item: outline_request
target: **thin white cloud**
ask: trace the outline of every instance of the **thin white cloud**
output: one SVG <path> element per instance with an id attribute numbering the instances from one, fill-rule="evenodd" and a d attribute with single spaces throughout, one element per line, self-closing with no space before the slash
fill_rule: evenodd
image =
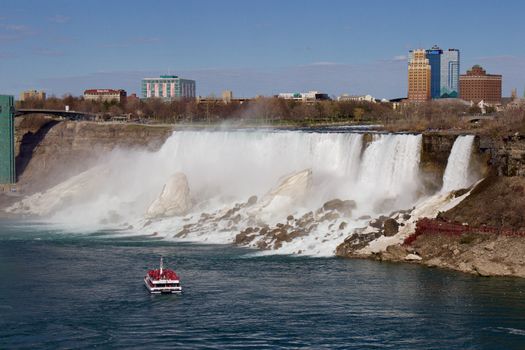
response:
<path id="1" fill-rule="evenodd" d="M 405 61 L 409 58 L 405 55 L 397 55 L 392 58 L 393 61 Z"/>

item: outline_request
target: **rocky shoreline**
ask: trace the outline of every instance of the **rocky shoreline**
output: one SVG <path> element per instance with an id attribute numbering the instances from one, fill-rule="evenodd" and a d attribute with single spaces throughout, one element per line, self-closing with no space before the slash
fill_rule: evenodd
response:
<path id="1" fill-rule="evenodd" d="M 336 249 L 336 255 L 345 258 L 365 258 L 381 261 L 415 263 L 431 267 L 444 268 L 484 276 L 506 276 L 525 277 L 525 219 L 521 214 L 525 208 L 525 177 L 501 177 L 490 175 L 478 184 L 469 192 L 459 191 L 454 194 L 458 197 L 458 203 L 444 212 L 438 210 L 434 216 L 428 212 L 415 218 L 408 218 L 413 212 L 401 212 L 392 214 L 389 218 L 378 218 L 365 229 L 369 235 L 351 235 Z M 456 222 L 461 229 L 457 232 L 448 232 L 430 227 L 415 235 L 417 221 L 421 218 L 432 218 L 438 216 L 437 222 Z M 399 236 L 396 242 L 392 241 L 377 249 L 367 249 L 372 241 Z M 413 238 L 407 241 L 412 233 Z M 476 225 L 471 227 L 464 224 Z M 411 227 L 406 230 L 406 225 Z M 399 231 L 394 230 L 398 227 Z"/>
<path id="2" fill-rule="evenodd" d="M 525 239 L 521 237 L 510 237 L 499 235 L 493 235 L 470 233 L 456 237 L 427 234 L 422 235 L 411 245 L 407 247 L 399 246 L 393 246 L 377 256 L 377 260 L 388 261 L 408 261 L 421 264 L 430 267 L 444 268 L 483 276 L 504 276 L 525 277 L 525 260 L 523 253 L 525 246 Z"/>
<path id="3" fill-rule="evenodd" d="M 396 244 L 388 246 L 384 251 L 374 252 L 362 254 L 356 253 L 340 255 L 342 250 L 338 247 L 338 256 L 345 258 L 358 258 L 389 262 L 418 264 L 433 268 L 442 268 L 482 276 L 509 276 L 525 278 L 525 238 L 496 235 L 470 233 L 459 236 L 451 236 L 435 234 L 423 234 L 411 245 Z"/>

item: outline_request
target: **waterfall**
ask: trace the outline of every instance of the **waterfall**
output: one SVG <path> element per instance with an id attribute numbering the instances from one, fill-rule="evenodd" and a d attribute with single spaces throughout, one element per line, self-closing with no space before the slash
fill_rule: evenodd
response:
<path id="1" fill-rule="evenodd" d="M 312 169 L 316 186 L 325 188 L 323 192 L 338 191 L 337 185 L 346 182 L 353 182 L 357 175 L 362 145 L 362 135 L 355 133 L 336 133 L 272 132 L 236 131 L 222 132 L 206 132 L 184 131 L 175 133 L 163 146 L 157 155 L 162 173 L 166 176 L 178 171 L 186 174 L 192 191 L 207 196 L 206 191 L 215 190 L 229 196 L 234 196 L 240 200 L 253 194 L 262 195 L 278 182 L 280 177 L 304 169 Z"/>
<path id="2" fill-rule="evenodd" d="M 200 226 L 202 217 L 217 217 L 188 239 L 219 243 L 231 243 L 240 231 L 258 222 L 273 225 L 284 222 L 290 214 L 297 218 L 310 212 L 317 213 L 324 203 L 332 199 L 351 200 L 356 202 L 352 214 L 337 221 L 320 221 L 318 229 L 309 232 L 308 236 L 283 246 L 281 251 L 325 255 L 332 255 L 336 246 L 346 237 L 338 227 L 343 224 L 350 229 L 364 226 L 366 220 L 361 218 L 387 214 L 395 210 L 413 207 L 420 193 L 419 167 L 422 136 L 418 135 L 400 134 L 376 134 L 365 148 L 363 135 L 359 133 L 328 133 L 293 131 L 175 131 L 158 152 L 115 150 L 96 168 L 69 180 L 45 192 L 24 199 L 13 211 L 27 213 L 47 214 L 51 222 L 92 228 L 97 225 L 116 227 L 137 227 L 137 233 L 153 232 L 170 239 L 188 225 Z M 186 177 L 192 207 L 185 216 L 162 218 L 147 225 L 145 215 L 149 207 L 159 196 L 167 182 L 178 172 Z M 243 209 L 242 217 L 233 224 L 230 219 L 221 219 L 227 212 L 255 195 L 262 201 L 285 177 L 309 169 L 308 186 L 298 202 L 281 202 L 277 199 L 253 212 Z"/>
<path id="3" fill-rule="evenodd" d="M 469 187 L 472 185 L 473 181 L 472 177 L 469 171 L 471 157 L 474 138 L 473 134 L 464 136 L 458 136 L 455 141 L 448 159 L 446 168 L 444 174 L 442 191 L 447 192 Z"/>
<path id="4" fill-rule="evenodd" d="M 403 202 L 411 201 L 419 185 L 419 167 L 422 135 L 402 135 L 388 134 L 386 135 L 378 135 L 365 151 L 360 169 L 359 182 L 359 188 L 364 192 L 377 198 L 390 198 L 407 199 Z"/>

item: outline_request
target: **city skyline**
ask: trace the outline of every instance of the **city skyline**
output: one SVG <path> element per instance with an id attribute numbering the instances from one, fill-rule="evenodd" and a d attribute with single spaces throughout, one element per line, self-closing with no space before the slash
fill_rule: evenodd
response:
<path id="1" fill-rule="evenodd" d="M 510 3 L 502 10 L 501 5 L 490 3 L 441 1 L 439 6 L 411 1 L 395 4 L 383 0 L 365 3 L 333 1 L 322 6 L 313 1 L 314 7 L 271 1 L 260 4 L 231 1 L 172 2 L 160 1 L 155 3 L 119 2 L 104 3 L 104 11 L 100 11 L 101 2 L 80 3 L 63 1 L 38 2 L 30 1 L 22 3 L 7 1 L 0 16 L 0 89 L 3 93 L 17 95 L 23 90 L 36 89 L 60 96 L 66 93 L 77 95 L 90 88 L 121 88 L 140 95 L 143 77 L 172 74 L 197 80 L 197 95 L 219 94 L 224 90 L 232 90 L 236 96 L 272 95 L 284 91 L 300 91 L 317 90 L 331 95 L 368 93 L 378 97 L 396 98 L 406 96 L 407 55 L 410 49 L 427 48 L 437 45 L 443 49 L 456 48 L 461 51 L 461 73 L 478 63 L 489 71 L 503 75 L 503 95 L 508 96 L 514 87 L 521 96 L 525 85 L 525 48 L 519 44 L 525 25 L 519 20 L 525 5 L 517 1 Z M 446 20 L 446 26 L 429 25 L 429 16 Z M 409 15 L 410 21 L 402 20 Z"/>

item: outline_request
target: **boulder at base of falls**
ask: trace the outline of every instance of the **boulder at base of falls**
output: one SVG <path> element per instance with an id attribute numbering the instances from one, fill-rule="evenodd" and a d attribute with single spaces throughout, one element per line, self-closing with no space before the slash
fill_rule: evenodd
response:
<path id="1" fill-rule="evenodd" d="M 147 211 L 145 217 L 149 219 L 156 218 L 178 216 L 186 215 L 192 206 L 188 182 L 186 176 L 182 173 L 176 173 L 169 178 L 160 195 L 150 206 Z"/>
<path id="2" fill-rule="evenodd" d="M 324 203 L 323 208 L 326 211 L 332 210 L 336 210 L 340 213 L 347 217 L 351 216 L 352 210 L 356 208 L 356 203 L 352 200 L 348 200 L 334 199 Z"/>
<path id="3" fill-rule="evenodd" d="M 258 197 L 254 195 L 253 195 L 251 196 L 250 196 L 246 204 L 246 206 L 251 206 L 256 204 L 258 199 Z"/>
<path id="4" fill-rule="evenodd" d="M 262 207 L 267 207 L 276 197 L 287 197 L 293 202 L 302 200 L 305 197 L 311 186 L 312 180 L 312 172 L 309 168 L 290 175 L 282 179 L 278 186 L 266 194 L 262 201 Z"/>
<path id="5" fill-rule="evenodd" d="M 384 235 L 388 237 L 393 236 L 398 233 L 399 229 L 399 224 L 396 220 L 392 218 L 387 218 L 383 223 L 383 227 Z"/>

